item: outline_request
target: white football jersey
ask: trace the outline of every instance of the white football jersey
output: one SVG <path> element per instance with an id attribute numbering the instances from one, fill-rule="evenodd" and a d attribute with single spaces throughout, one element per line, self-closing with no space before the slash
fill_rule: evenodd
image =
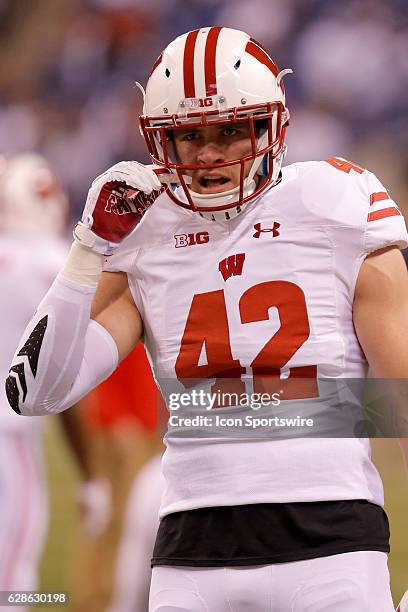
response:
<path id="1" fill-rule="evenodd" d="M 1 335 L 0 372 L 3 381 L 7 378 L 10 364 L 23 332 L 42 298 L 47 291 L 66 258 L 67 250 L 66 244 L 60 240 L 43 236 L 35 236 L 24 233 L 2 233 L 0 237 L 0 293 L 1 297 L 0 306 Z M 28 419 L 14 413 L 10 407 L 5 392 L 4 383 L 0 389 L 0 431 L 39 429 L 41 418 Z"/>
<path id="2" fill-rule="evenodd" d="M 232 376 L 240 389 L 250 380 L 255 392 L 261 384 L 260 375 L 275 375 L 282 381 L 297 378 L 365 378 L 368 364 L 356 337 L 351 316 L 356 279 L 367 254 L 389 245 L 407 246 L 407 233 L 402 215 L 375 175 L 337 157 L 326 161 L 298 163 L 282 169 L 282 181 L 245 207 L 240 216 L 220 224 L 176 205 L 163 193 L 115 255 L 106 260 L 105 271 L 127 271 L 130 289 L 144 322 L 145 342 L 157 382 L 164 389 L 167 380 L 177 381 L 173 388 L 182 393 L 188 378 L 208 378 L 216 389 L 216 379 Z M 290 440 L 249 437 L 189 435 L 187 428 L 182 436 L 165 435 L 166 450 L 162 462 L 166 485 L 160 515 L 200 507 L 262 503 L 354 499 L 364 499 L 383 504 L 382 480 L 371 460 L 369 440 L 350 437 L 296 437 Z M 284 400 L 280 406 L 280 415 L 286 410 Z"/>

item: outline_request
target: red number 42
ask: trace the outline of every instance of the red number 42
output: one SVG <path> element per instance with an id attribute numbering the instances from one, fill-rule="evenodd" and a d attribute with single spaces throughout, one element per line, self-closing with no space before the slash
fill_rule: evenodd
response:
<path id="1" fill-rule="evenodd" d="M 317 375 L 317 365 L 290 367 L 289 378 L 280 379 L 281 370 L 309 337 L 310 330 L 305 298 L 302 289 L 295 284 L 287 281 L 268 281 L 256 285 L 246 290 L 239 300 L 240 322 L 244 324 L 270 319 L 268 312 L 271 307 L 277 307 L 280 321 L 280 328 L 266 343 L 250 364 L 253 374 L 254 393 L 269 393 L 280 392 L 284 399 L 298 399 L 318 396 L 316 379 Z M 225 392 L 241 394 L 245 392 L 245 386 L 241 376 L 247 371 L 232 355 L 228 322 L 224 293 L 223 289 L 194 295 L 187 319 L 175 367 L 177 377 L 185 387 L 193 386 L 195 382 L 188 379 L 216 379 L 211 389 L 213 393 Z M 199 366 L 199 360 L 204 344 L 206 348 L 207 364 Z"/>

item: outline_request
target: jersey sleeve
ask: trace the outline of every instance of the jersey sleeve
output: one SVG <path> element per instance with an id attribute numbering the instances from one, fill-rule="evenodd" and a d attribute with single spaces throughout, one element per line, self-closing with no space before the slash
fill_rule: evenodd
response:
<path id="1" fill-rule="evenodd" d="M 408 247 L 408 236 L 404 218 L 401 212 L 387 190 L 373 173 L 366 171 L 364 172 L 365 188 L 368 200 L 367 211 L 367 217 L 365 222 L 364 239 L 364 254 L 368 254 L 385 247 L 395 245 L 402 249 Z"/>
<path id="2" fill-rule="evenodd" d="M 134 248 L 132 243 L 127 242 L 120 246 L 114 254 L 105 258 L 103 266 L 103 271 L 108 272 L 130 272 L 133 266 L 139 252 L 139 250 Z"/>

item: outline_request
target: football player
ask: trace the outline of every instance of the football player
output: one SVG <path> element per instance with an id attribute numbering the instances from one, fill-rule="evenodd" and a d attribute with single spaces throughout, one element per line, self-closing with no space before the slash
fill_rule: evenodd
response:
<path id="1" fill-rule="evenodd" d="M 93 612 L 104 610 L 110 597 L 110 592 L 113 587 L 121 607 L 137 589 L 135 582 L 135 569 L 137 574 L 137 584 L 146 586 L 151 581 L 145 579 L 149 575 L 152 546 L 142 563 L 143 555 L 141 543 L 133 549 L 133 542 L 139 539 L 141 529 L 148 539 L 151 533 L 157 534 L 158 504 L 151 518 L 151 527 L 147 530 L 145 519 L 142 527 L 135 532 L 133 526 L 140 523 L 139 518 L 143 503 L 133 519 L 124 521 L 124 511 L 130 504 L 135 507 L 129 499 L 130 488 L 140 469 L 160 443 L 157 428 L 155 406 L 157 391 L 143 345 L 139 344 L 121 363 L 114 373 L 86 397 L 87 405 L 85 411 L 72 409 L 59 413 L 61 417 L 77 413 L 79 423 L 76 428 L 84 431 L 84 448 L 91 464 L 90 478 L 80 485 L 79 497 L 84 506 L 84 531 L 81 535 L 73 561 L 74 579 L 72 587 L 77 608 Z M 119 566 L 113 577 L 112 569 L 117 555 Z M 109 489 L 109 498 L 103 495 L 103 485 Z M 142 610 L 147 606 L 133 607 Z M 96 504 L 99 498 L 98 514 Z"/>
<path id="2" fill-rule="evenodd" d="M 147 610 L 151 575 L 150 561 L 152 554 L 159 521 L 158 517 L 161 497 L 163 493 L 165 484 L 161 470 L 161 454 L 157 454 L 148 461 L 136 475 L 129 493 L 123 525 L 123 530 L 120 538 L 114 576 L 112 597 L 106 612 L 130 612 Z"/>
<path id="3" fill-rule="evenodd" d="M 283 398 L 278 414 L 282 417 L 291 405 L 313 413 L 327 378 L 344 387 L 344 380 L 365 378 L 369 364 L 377 377 L 408 378 L 408 287 L 406 270 L 399 249 L 408 245 L 404 219 L 384 186 L 368 171 L 339 157 L 282 167 L 289 115 L 282 80 L 289 70 L 280 71 L 266 50 L 246 33 L 218 26 L 191 31 L 173 41 L 155 62 L 146 87 L 141 127 L 154 166 L 148 167 L 135 162 L 121 162 L 97 178 L 92 185 L 68 260 L 25 332 L 6 383 L 10 406 L 23 415 L 61 412 L 109 375 L 139 340 L 145 343 L 157 380 L 174 410 L 176 397 L 194 401 L 193 390 L 209 389 L 211 404 L 200 405 L 207 416 L 239 414 L 239 405 L 213 404 L 225 391 L 240 397 L 250 388 L 254 394 L 276 390 Z M 226 430 L 221 433 L 191 424 L 168 431 L 162 467 L 166 483 L 154 553 L 149 609 L 153 611 L 274 611 L 389 612 L 393 610 L 387 565 L 389 536 L 380 477 L 370 458 L 370 443 L 365 436 L 251 436 Z"/>
<path id="4" fill-rule="evenodd" d="M 49 288 L 55 275 L 66 258 L 67 246 L 60 235 L 65 226 L 67 213 L 67 199 L 47 161 L 37 154 L 25 153 L 0 159 L 0 293 L 2 297 L 0 306 L 1 336 L 0 371 L 6 376 L 16 344 L 39 301 Z M 0 591 L 33 590 L 38 588 L 38 568 L 47 532 L 48 520 L 47 487 L 42 445 L 42 423 L 37 419 L 25 420 L 8 410 L 7 397 L 2 387 L 0 397 L 0 504 L 1 510 L 0 533 Z M 28 606 L 21 606 L 18 610 L 26 610 Z"/>
<path id="5" fill-rule="evenodd" d="M 0 158 L 0 250 L 1 336 L 0 371 L 7 374 L 16 343 L 40 299 L 44 296 L 67 255 L 68 245 L 63 237 L 68 214 L 68 199 L 47 160 L 40 155 L 31 152 Z M 0 416 L 0 499 L 2 520 L 0 526 L 0 590 L 33 590 L 38 588 L 38 569 L 47 532 L 48 520 L 48 503 L 46 470 L 44 464 L 42 439 L 43 427 L 39 419 L 21 419 L 9 409 L 3 386 L 0 398 L 1 409 Z M 77 444 L 81 438 L 77 412 L 85 407 L 78 405 L 76 409 L 60 415 L 68 443 L 81 468 L 82 478 L 79 488 L 83 510 L 84 523 L 90 529 L 95 529 L 101 520 L 101 509 L 97 502 L 103 495 L 103 484 L 89 471 L 85 455 Z M 85 452 L 87 440 L 82 440 Z M 26 605 L 17 610 L 27 610 Z"/>

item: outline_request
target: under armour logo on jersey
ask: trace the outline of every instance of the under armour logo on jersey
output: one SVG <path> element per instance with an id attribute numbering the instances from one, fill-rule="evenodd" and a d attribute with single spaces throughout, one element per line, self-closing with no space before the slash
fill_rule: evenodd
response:
<path id="1" fill-rule="evenodd" d="M 279 236 L 280 234 L 278 230 L 281 224 L 275 221 L 272 228 L 261 228 L 261 223 L 256 223 L 254 226 L 255 232 L 253 235 L 254 238 L 260 238 L 261 233 L 268 233 L 272 232 L 272 236 L 275 237 Z"/>
<path id="2" fill-rule="evenodd" d="M 242 274 L 243 266 L 245 259 L 245 253 L 239 253 L 228 257 L 222 260 L 219 264 L 219 270 L 223 277 L 224 281 L 228 280 L 232 276 L 239 276 Z"/>

